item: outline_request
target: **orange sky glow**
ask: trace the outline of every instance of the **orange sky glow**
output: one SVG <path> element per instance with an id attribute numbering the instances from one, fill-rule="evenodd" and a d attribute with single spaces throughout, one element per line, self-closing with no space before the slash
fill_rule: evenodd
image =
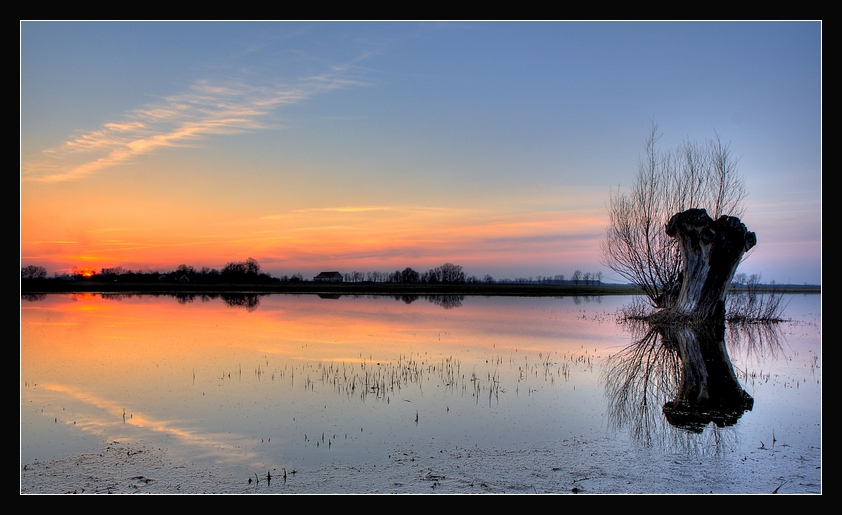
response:
<path id="1" fill-rule="evenodd" d="M 50 276 L 82 267 L 169 272 L 181 264 L 219 269 L 252 256 L 269 274 L 314 276 L 321 271 L 389 272 L 407 267 L 423 272 L 447 262 L 462 266 L 467 276 L 509 278 L 602 272 L 606 282 L 626 281 L 601 264 L 600 243 L 604 236 L 610 190 L 632 185 L 648 129 L 656 122 L 665 152 L 686 140 L 703 142 L 717 134 L 731 147 L 748 190 L 744 220 L 760 243 L 740 270 L 784 282 L 821 282 L 821 23 L 294 23 L 21 22 L 20 266 L 42 265 Z"/>

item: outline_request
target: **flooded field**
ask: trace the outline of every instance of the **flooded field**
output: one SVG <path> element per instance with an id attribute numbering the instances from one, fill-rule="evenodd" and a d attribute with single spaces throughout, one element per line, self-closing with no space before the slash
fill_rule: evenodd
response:
<path id="1" fill-rule="evenodd" d="M 672 400 L 681 380 L 674 352 L 655 341 L 646 350 L 646 368 L 628 361 L 641 348 L 639 332 L 616 322 L 617 309 L 632 299 L 624 296 L 574 298 L 317 296 L 313 295 L 144 296 L 51 294 L 24 298 L 21 304 L 21 493 L 591 493 L 821 493 L 821 295 L 790 295 L 786 316 L 793 318 L 770 332 L 756 328 L 726 331 L 725 342 L 735 378 L 753 401 L 749 409 L 722 423 L 678 423 L 664 416 L 663 406 Z"/>

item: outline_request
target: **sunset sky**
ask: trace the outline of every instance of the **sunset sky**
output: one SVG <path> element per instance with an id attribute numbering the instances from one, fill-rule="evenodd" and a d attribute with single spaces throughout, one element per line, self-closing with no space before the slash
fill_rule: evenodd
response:
<path id="1" fill-rule="evenodd" d="M 659 125 L 661 149 L 670 150 L 686 139 L 702 142 L 718 135 L 737 158 L 748 189 L 744 221 L 759 243 L 738 271 L 783 283 L 821 283 L 822 23 L 807 22 L 22 22 L 20 26 L 20 211 L 21 265 L 43 265 L 51 275 L 79 267 L 169 271 L 181 264 L 216 268 L 253 256 L 271 275 L 314 275 L 323 270 L 388 272 L 409 267 L 422 272 L 448 261 L 462 266 L 467 275 L 509 278 L 602 271 L 604 282 L 625 281 L 599 262 L 610 189 L 630 187 L 653 119 Z"/>

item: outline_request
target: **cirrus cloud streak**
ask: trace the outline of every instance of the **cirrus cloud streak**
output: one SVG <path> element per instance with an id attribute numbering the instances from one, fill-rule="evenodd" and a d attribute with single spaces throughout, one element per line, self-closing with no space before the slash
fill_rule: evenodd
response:
<path id="1" fill-rule="evenodd" d="M 275 84 L 266 86 L 252 85 L 239 81 L 216 83 L 206 80 L 199 80 L 184 92 L 166 97 L 159 101 L 127 113 L 122 120 L 107 122 L 98 129 L 85 132 L 68 140 L 59 146 L 41 151 L 42 155 L 34 159 L 22 159 L 22 181 L 57 182 L 81 179 L 106 169 L 130 163 L 137 157 L 160 149 L 193 145 L 210 137 L 268 128 L 266 118 L 283 106 L 297 103 L 321 93 L 364 83 L 345 76 L 350 66 L 339 66 L 326 73 L 299 80 L 291 85 Z"/>

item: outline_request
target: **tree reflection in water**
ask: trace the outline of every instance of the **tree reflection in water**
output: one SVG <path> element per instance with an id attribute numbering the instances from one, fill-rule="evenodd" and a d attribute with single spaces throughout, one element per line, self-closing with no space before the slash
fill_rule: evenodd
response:
<path id="1" fill-rule="evenodd" d="M 661 407 L 675 390 L 680 378 L 680 362 L 676 353 L 664 346 L 658 332 L 641 322 L 629 322 L 627 326 L 634 336 L 634 343 L 608 358 L 604 371 L 604 380 L 610 420 L 616 428 L 626 428 L 630 430 L 632 437 L 648 445 L 655 443 L 655 439 L 663 435 Z"/>
<path id="2" fill-rule="evenodd" d="M 429 295 L 424 297 L 430 302 L 446 309 L 461 307 L 465 297 L 464 295 Z"/>
<path id="3" fill-rule="evenodd" d="M 256 311 L 260 303 L 260 298 L 261 294 L 253 293 L 234 293 L 212 294 L 180 293 L 170 294 L 176 298 L 178 304 L 189 304 L 199 298 L 204 302 L 217 298 L 221 298 L 225 304 L 231 307 L 243 308 L 250 312 Z"/>
<path id="4" fill-rule="evenodd" d="M 361 298 L 365 297 L 376 298 L 387 297 L 392 298 L 397 301 L 401 301 L 406 304 L 410 304 L 422 298 L 445 309 L 449 309 L 461 307 L 466 297 L 465 295 L 451 294 L 420 295 L 412 294 L 397 294 L 395 295 L 351 295 L 352 298 Z"/>
<path id="5" fill-rule="evenodd" d="M 258 294 L 246 293 L 239 293 L 235 294 L 222 294 L 221 297 L 228 306 L 235 307 L 243 307 L 249 312 L 253 312 L 258 308 L 260 301 Z"/>
<path id="6" fill-rule="evenodd" d="M 691 327 L 681 326 L 668 326 L 659 329 L 665 347 L 675 349 L 681 364 L 681 378 L 673 399 L 664 404 L 663 411 L 669 423 L 673 426 L 700 433 L 710 422 L 719 427 L 734 425 L 744 412 L 752 409 L 754 400 L 742 387 L 736 377 L 725 343 L 725 324 L 699 324 Z"/>
<path id="7" fill-rule="evenodd" d="M 735 424 L 745 412 L 752 410 L 754 401 L 740 384 L 725 343 L 726 324 L 670 325 L 651 325 L 642 321 L 626 322 L 635 342 L 608 358 L 604 372 L 604 381 L 609 407 L 609 416 L 614 427 L 628 429 L 634 438 L 650 445 L 677 438 L 683 440 L 692 434 L 701 435 L 707 427 L 722 428 Z M 727 332 L 731 349 L 748 354 L 777 354 L 781 346 L 779 333 L 773 324 L 730 324 Z M 714 431 L 718 445 L 722 435 Z"/>

